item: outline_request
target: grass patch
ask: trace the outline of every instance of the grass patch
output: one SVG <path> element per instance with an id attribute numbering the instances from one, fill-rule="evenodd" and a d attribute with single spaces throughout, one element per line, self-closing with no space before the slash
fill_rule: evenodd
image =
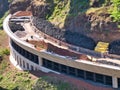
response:
<path id="1" fill-rule="evenodd" d="M 16 71 L 18 70 L 14 69 L 13 70 L 5 72 L 3 77 L 2 75 L 1 77 L 0 81 L 1 79 L 0 85 L 1 87 L 6 89 L 9 90 L 15 90 L 13 89 L 18 90 L 31 90 L 34 83 L 35 83 L 36 79 L 34 80 L 32 80 L 28 72 Z"/>
<path id="2" fill-rule="evenodd" d="M 40 77 L 39 79 L 35 78 L 37 79 L 33 79 L 30 75 L 29 72 L 26 71 L 22 72 L 24 71 L 19 71 L 15 69 L 14 69 L 7 71 L 0 75 L 0 84 L 1 88 L 3 88 L 9 90 L 79 90 L 76 87 L 71 84 L 64 81 L 62 81 L 59 79 L 55 77 L 48 76 Z"/>
<path id="3" fill-rule="evenodd" d="M 52 12 L 52 15 L 48 17 L 48 20 L 56 25 L 60 26 L 61 27 L 65 26 L 64 25 L 65 20 L 70 10 L 69 5 L 70 7 L 70 0 L 61 1 L 59 0 L 54 0 L 54 8 Z"/>
<path id="4" fill-rule="evenodd" d="M 7 48 L 1 48 L 0 51 L 0 56 L 9 55 L 10 53 L 9 49 Z"/>
<path id="5" fill-rule="evenodd" d="M 6 17 L 9 13 L 9 11 L 7 11 L 1 19 L 0 17 L 0 29 L 3 29 L 3 22 Z"/>
<path id="6" fill-rule="evenodd" d="M 0 75 L 3 74 L 7 67 L 9 63 L 7 62 L 6 61 L 6 57 L 5 55 L 2 59 L 4 60 L 0 60 Z"/>
<path id="7" fill-rule="evenodd" d="M 8 60 L 8 56 L 10 53 L 10 52 L 7 46 L 8 44 L 8 38 L 6 34 L 3 30 L 0 30 L 0 76 L 3 72 L 4 74 L 4 72 L 7 67 L 9 63 L 7 60 Z"/>
<path id="8" fill-rule="evenodd" d="M 62 81 L 56 77 L 45 76 L 38 79 L 38 80 L 33 87 L 33 90 L 77 90 L 77 88 L 71 84 L 64 81 Z"/>

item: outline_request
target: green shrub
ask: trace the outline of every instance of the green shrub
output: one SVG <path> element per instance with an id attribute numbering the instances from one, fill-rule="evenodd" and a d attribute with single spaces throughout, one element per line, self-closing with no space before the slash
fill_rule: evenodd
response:
<path id="1" fill-rule="evenodd" d="M 3 52 L 4 55 L 9 55 L 10 53 L 9 49 L 4 49 Z"/>
<path id="2" fill-rule="evenodd" d="M 3 29 L 3 22 L 5 18 L 9 13 L 8 10 L 1 19 L 0 17 L 0 29 Z"/>
<path id="3" fill-rule="evenodd" d="M 113 6 L 110 11 L 111 13 L 111 17 L 113 17 L 114 21 L 120 22 L 120 0 L 111 0 Z"/>
<path id="4" fill-rule="evenodd" d="M 0 49 L 0 57 L 3 57 L 5 55 L 9 55 L 10 53 L 9 49 L 5 48 L 1 48 L 3 49 Z"/>
<path id="5" fill-rule="evenodd" d="M 4 78 L 2 77 L 4 76 L 0 75 L 0 81 Z"/>

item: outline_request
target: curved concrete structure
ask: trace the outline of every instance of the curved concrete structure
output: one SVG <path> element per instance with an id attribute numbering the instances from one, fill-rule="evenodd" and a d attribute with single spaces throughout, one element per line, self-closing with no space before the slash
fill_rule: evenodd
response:
<path id="1" fill-rule="evenodd" d="M 9 42 L 10 48 L 10 60 L 12 64 L 16 67 L 21 70 L 40 70 L 46 72 L 54 72 L 58 74 L 62 73 L 85 80 L 87 80 L 94 84 L 94 83 L 98 83 L 98 85 L 102 85 L 106 87 L 120 88 L 120 66 L 119 68 L 120 61 L 118 60 L 114 60 L 107 58 L 97 58 L 97 60 L 105 60 L 114 63 L 115 63 L 119 66 L 105 64 L 94 61 L 95 62 L 85 60 L 72 58 L 56 54 L 57 53 L 49 52 L 45 49 L 39 50 L 38 50 L 34 44 L 30 44 L 27 40 L 35 40 L 39 41 L 40 40 L 44 40 L 44 38 L 43 38 L 33 31 L 35 30 L 32 30 L 30 22 L 23 22 L 21 23 L 23 26 L 25 30 L 24 32 L 28 34 L 26 36 L 21 38 L 22 37 L 16 36 L 18 35 L 14 33 L 9 26 L 9 22 L 11 15 L 8 15 L 4 21 L 3 26 L 5 31 L 8 35 L 10 38 L 10 44 Z M 50 41 L 45 39 L 45 43 Z M 59 48 L 63 48 L 65 47 L 58 46 Z M 57 45 L 55 46 L 57 47 Z"/>

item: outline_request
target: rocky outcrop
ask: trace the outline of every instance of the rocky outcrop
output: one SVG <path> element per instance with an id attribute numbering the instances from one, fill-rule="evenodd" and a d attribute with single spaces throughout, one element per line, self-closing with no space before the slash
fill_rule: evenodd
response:
<path id="1" fill-rule="evenodd" d="M 9 6 L 10 10 L 9 8 L 11 14 L 12 14 L 18 11 L 24 11 L 28 9 L 28 10 L 32 8 L 30 8 L 31 6 L 30 7 L 31 0 L 13 0 L 11 4 Z"/>
<path id="2" fill-rule="evenodd" d="M 9 6 L 8 0 L 0 0 L 0 19 L 8 9 L 8 4 Z"/>
<path id="3" fill-rule="evenodd" d="M 110 14 L 106 13 L 101 13 L 97 14 L 96 12 L 92 13 L 94 12 L 87 14 L 80 14 L 79 16 L 70 18 L 68 17 L 66 20 L 65 27 L 68 31 L 69 30 L 73 32 L 76 32 L 84 34 L 88 36 L 89 37 L 93 38 L 96 42 L 100 41 L 109 42 L 113 41 L 117 39 L 120 39 L 119 36 L 120 32 L 119 34 L 119 29 L 117 23 L 112 21 L 112 17 L 111 19 Z"/>
<path id="4" fill-rule="evenodd" d="M 93 50 L 96 44 L 95 44 L 94 40 L 82 34 L 77 33 L 69 31 L 66 31 L 62 29 L 60 29 L 57 27 L 56 27 L 49 22 L 45 20 L 37 18 L 34 17 L 33 22 L 36 27 L 41 31 L 44 33 L 46 33 L 48 35 L 60 40 L 68 43 L 71 44 L 81 47 Z"/>
<path id="5" fill-rule="evenodd" d="M 50 14 L 53 7 L 53 2 L 54 1 L 50 0 L 51 1 L 53 1 L 51 3 L 47 2 L 47 0 L 33 0 L 31 3 L 31 10 L 33 14 L 33 16 L 35 16 L 40 18 L 44 18 L 45 19 L 47 15 L 49 15 Z"/>
<path id="6" fill-rule="evenodd" d="M 98 7 L 102 6 L 102 4 L 106 1 L 104 0 L 90 0 L 90 6 L 93 7 Z"/>
<path id="7" fill-rule="evenodd" d="M 118 26 L 116 22 L 113 22 L 112 18 L 111 18 L 109 13 L 108 10 L 111 4 L 110 0 L 81 0 L 83 1 L 75 0 L 54 0 L 13 0 L 13 1 L 10 5 L 10 12 L 13 13 L 20 10 L 30 10 L 34 16 L 38 18 L 47 19 L 46 17 L 50 18 L 48 20 L 53 24 L 59 27 L 59 28 L 63 28 L 68 31 L 73 32 L 81 33 L 88 36 L 89 37 L 93 38 L 96 42 L 99 41 L 107 41 L 109 42 L 114 40 L 119 37 L 110 37 L 114 31 L 114 36 L 118 36 L 117 34 L 119 29 L 116 27 Z M 54 34 L 57 38 L 57 35 L 55 30 Z M 49 25 L 45 28 L 51 28 Z M 63 36 L 58 36 L 61 37 Z M 109 37 L 109 41 L 108 39 Z"/>
<path id="8" fill-rule="evenodd" d="M 17 11 L 27 11 L 25 10 L 30 11 L 34 14 L 32 15 L 40 18 L 44 18 L 45 19 L 47 15 L 49 15 L 50 14 L 53 7 L 53 3 L 53 1 L 51 0 L 49 1 L 45 0 L 12 0 L 14 1 L 10 4 L 9 9 L 10 7 L 10 13 L 12 14 L 16 12 Z M 51 3 L 50 1 L 52 1 Z"/>
<path id="9" fill-rule="evenodd" d="M 112 20 L 110 16 L 110 14 L 100 13 L 102 14 L 97 15 L 94 13 L 92 13 L 87 16 L 90 23 L 91 23 L 91 27 L 90 30 L 93 31 L 102 31 L 100 32 L 108 31 L 112 31 L 117 29 L 117 24 L 114 22 Z"/>
<path id="10" fill-rule="evenodd" d="M 76 17 L 69 18 L 69 17 L 66 19 L 65 28 L 71 31 L 83 33 L 85 34 L 86 32 L 86 34 L 92 31 L 102 32 L 106 32 L 109 31 L 109 32 L 114 30 L 115 32 L 118 28 L 117 27 L 117 23 L 113 22 L 110 16 L 110 14 L 108 14 L 102 13 L 98 15 L 95 13 L 89 13 L 88 15 L 84 14 L 82 14 Z"/>

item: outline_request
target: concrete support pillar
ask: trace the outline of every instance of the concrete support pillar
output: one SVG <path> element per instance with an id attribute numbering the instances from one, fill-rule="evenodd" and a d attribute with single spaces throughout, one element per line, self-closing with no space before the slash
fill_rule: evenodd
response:
<path id="1" fill-rule="evenodd" d="M 114 77 L 113 75 L 112 80 L 112 87 L 114 88 L 118 88 L 118 82 L 117 77 Z"/>
<path id="2" fill-rule="evenodd" d="M 42 66 L 42 59 L 43 58 L 39 57 L 39 65 Z"/>

